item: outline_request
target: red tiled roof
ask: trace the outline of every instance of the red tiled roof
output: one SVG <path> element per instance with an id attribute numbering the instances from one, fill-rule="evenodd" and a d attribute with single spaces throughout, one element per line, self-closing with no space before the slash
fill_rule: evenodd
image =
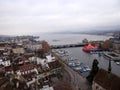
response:
<path id="1" fill-rule="evenodd" d="M 51 69 L 57 68 L 61 66 L 62 65 L 58 62 L 60 61 L 55 60 L 57 61 L 49 62 L 48 64 Z"/>
<path id="2" fill-rule="evenodd" d="M 9 81 L 7 78 L 1 78 L 0 81 L 0 86 Z"/>
<path id="3" fill-rule="evenodd" d="M 22 75 L 25 79 L 28 78 L 32 78 L 32 76 L 36 73 L 32 72 L 27 74 Z"/>
<path id="4" fill-rule="evenodd" d="M 26 70 L 30 70 L 34 68 L 34 66 L 30 64 L 23 64 L 23 65 L 18 67 L 18 69 L 22 71 Z"/>
<path id="5" fill-rule="evenodd" d="M 10 66 L 6 67 L 5 66 L 5 71 L 10 71 L 14 69 Z"/>

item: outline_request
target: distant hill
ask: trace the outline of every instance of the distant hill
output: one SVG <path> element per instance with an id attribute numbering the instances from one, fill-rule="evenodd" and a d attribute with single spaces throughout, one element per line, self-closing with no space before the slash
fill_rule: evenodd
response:
<path id="1" fill-rule="evenodd" d="M 84 31 L 65 31 L 53 32 L 49 32 L 46 34 L 96 34 L 99 35 L 97 34 L 102 35 L 106 35 L 108 33 L 120 33 L 120 30 L 103 30 L 105 31 L 101 30 L 88 30 Z"/>

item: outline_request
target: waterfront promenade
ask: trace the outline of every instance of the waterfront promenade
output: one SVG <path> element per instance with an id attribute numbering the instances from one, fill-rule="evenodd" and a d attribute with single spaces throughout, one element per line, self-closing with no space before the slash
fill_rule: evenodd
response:
<path id="1" fill-rule="evenodd" d="M 86 43 L 78 43 L 76 44 L 71 44 L 59 45 L 51 45 L 51 49 L 57 49 L 64 48 L 77 47 L 81 47 L 87 45 Z"/>
<path id="2" fill-rule="evenodd" d="M 64 68 L 62 69 L 65 71 L 62 72 L 63 76 L 63 79 L 66 80 L 72 84 L 70 85 L 73 85 L 74 90 L 91 90 L 91 86 L 87 80 L 85 79 L 87 78 L 85 78 L 79 74 L 79 73 L 75 71 L 66 64 L 63 62 L 62 58 L 54 53 L 53 54 L 56 58 L 58 60 L 61 62 Z"/>

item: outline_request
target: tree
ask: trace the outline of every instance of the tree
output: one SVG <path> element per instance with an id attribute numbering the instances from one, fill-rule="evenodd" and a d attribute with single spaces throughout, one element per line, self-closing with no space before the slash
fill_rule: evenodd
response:
<path id="1" fill-rule="evenodd" d="M 87 80 L 92 83 L 93 80 L 99 69 L 98 65 L 99 63 L 97 59 L 94 59 L 92 66 L 92 70 L 91 70 L 89 75 L 87 76 Z"/>
<path id="2" fill-rule="evenodd" d="M 99 43 L 98 48 L 101 49 L 102 49 L 102 45 L 103 44 Z"/>
<path id="3" fill-rule="evenodd" d="M 81 41 L 84 43 L 88 43 L 88 40 L 85 38 L 85 39 Z"/>
<path id="4" fill-rule="evenodd" d="M 40 49 L 35 51 L 36 56 L 41 58 L 45 58 L 45 54 L 43 50 L 44 49 Z"/>
<path id="5" fill-rule="evenodd" d="M 113 47 L 112 42 L 110 40 L 106 40 L 103 44 L 103 49 L 106 50 L 111 50 Z"/>
<path id="6" fill-rule="evenodd" d="M 46 41 L 42 41 L 42 48 L 45 54 L 46 53 L 47 53 L 51 50 L 49 45 Z"/>
<path id="7" fill-rule="evenodd" d="M 53 85 L 54 90 L 74 90 L 71 84 L 72 83 L 70 83 L 66 81 L 60 81 L 56 83 Z"/>

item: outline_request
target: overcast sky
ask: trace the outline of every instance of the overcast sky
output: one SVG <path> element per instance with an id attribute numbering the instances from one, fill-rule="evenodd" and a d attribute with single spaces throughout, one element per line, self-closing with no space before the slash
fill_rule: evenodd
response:
<path id="1" fill-rule="evenodd" d="M 80 31 L 89 29 L 94 27 L 98 27 L 115 26 L 119 26 L 120 24 L 120 0 L 0 0 L 0 34 L 25 34 L 41 32 L 63 31 L 65 30 Z"/>

